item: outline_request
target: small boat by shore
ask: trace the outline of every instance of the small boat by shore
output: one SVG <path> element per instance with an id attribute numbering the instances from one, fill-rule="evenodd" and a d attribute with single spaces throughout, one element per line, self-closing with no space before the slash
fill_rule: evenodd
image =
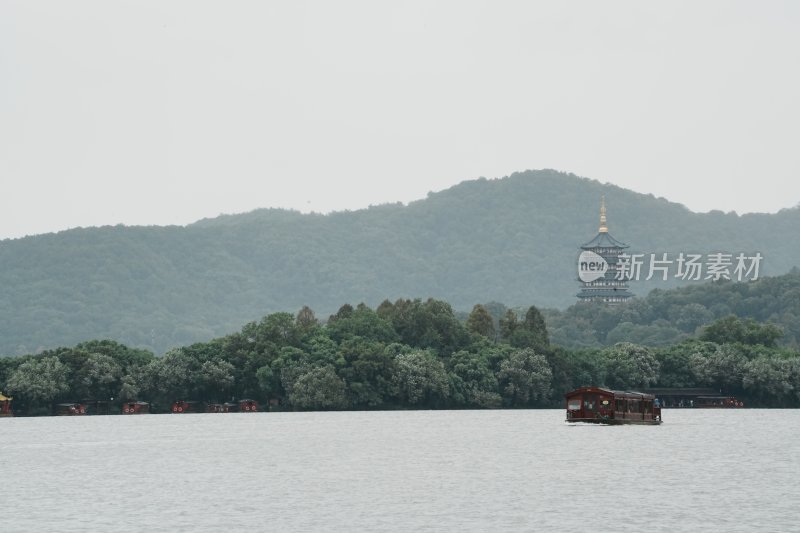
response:
<path id="1" fill-rule="evenodd" d="M 743 401 L 721 390 L 710 388 L 649 388 L 642 391 L 647 394 L 651 394 L 655 396 L 659 402 L 662 408 L 739 408 L 746 406 Z"/>
<path id="2" fill-rule="evenodd" d="M 243 399 L 238 402 L 240 412 L 258 412 L 258 404 L 255 400 L 249 399 Z"/>
<path id="3" fill-rule="evenodd" d="M 228 402 L 224 404 L 224 412 L 258 412 L 258 402 L 254 400 L 250 399 L 241 399 L 243 400 Z"/>
<path id="4" fill-rule="evenodd" d="M 198 401 L 176 400 L 171 406 L 171 412 L 176 414 L 195 413 L 200 413 L 205 412 L 205 405 Z"/>
<path id="5" fill-rule="evenodd" d="M 734 397 L 730 396 L 698 396 L 693 403 L 694 408 L 740 408 L 744 407 L 744 402 L 738 400 Z"/>
<path id="6" fill-rule="evenodd" d="M 662 423 L 661 409 L 654 395 L 630 391 L 617 391 L 599 387 L 582 387 L 565 394 L 566 404 L 566 421 L 571 423 L 580 422 L 613 425 L 631 424 L 644 425 L 657 425 Z"/>
<path id="7" fill-rule="evenodd" d="M 10 417 L 14 416 L 11 406 L 12 397 L 8 397 L 4 395 L 0 392 L 0 417 Z"/>
<path id="8" fill-rule="evenodd" d="M 83 416 L 87 414 L 87 405 L 75 402 L 68 402 L 66 403 L 62 403 L 55 405 L 54 409 L 57 416 Z"/>
<path id="9" fill-rule="evenodd" d="M 128 415 L 135 414 L 148 414 L 150 411 L 150 405 L 148 402 L 140 401 L 127 401 L 122 403 L 122 414 Z"/>
<path id="10" fill-rule="evenodd" d="M 171 407 L 171 412 L 176 414 L 193 413 L 219 413 L 242 412 L 257 412 L 259 408 L 257 401 L 250 399 L 243 399 L 235 402 L 228 402 L 223 404 L 217 403 L 205 403 L 198 401 L 193 401 L 179 400 L 173 403 Z"/>

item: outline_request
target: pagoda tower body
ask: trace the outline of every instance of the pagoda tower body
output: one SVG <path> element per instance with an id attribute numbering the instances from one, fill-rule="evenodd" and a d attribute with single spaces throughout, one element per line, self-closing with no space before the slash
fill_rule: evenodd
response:
<path id="1" fill-rule="evenodd" d="M 581 279 L 581 288 L 577 296 L 581 302 L 603 302 L 609 305 L 615 305 L 626 301 L 633 296 L 629 289 L 626 279 L 617 279 L 619 256 L 630 246 L 612 237 L 607 228 L 604 196 L 601 201 L 600 216 L 600 224 L 597 236 L 580 247 L 584 252 L 592 252 L 601 257 L 607 264 L 607 269 L 603 275 L 587 282 Z"/>

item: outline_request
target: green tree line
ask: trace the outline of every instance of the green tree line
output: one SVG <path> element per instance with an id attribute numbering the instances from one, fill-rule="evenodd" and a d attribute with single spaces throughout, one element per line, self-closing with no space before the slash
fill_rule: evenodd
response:
<path id="1" fill-rule="evenodd" d="M 296 314 L 277 312 L 245 325 L 238 333 L 170 350 L 161 357 L 111 341 L 92 341 L 35 354 L 0 359 L 0 386 L 3 392 L 14 396 L 17 410 L 27 414 L 49 414 L 52 403 L 85 399 L 146 400 L 162 411 L 178 398 L 215 402 L 236 398 L 280 401 L 280 408 L 294 410 L 518 408 L 558 407 L 565 392 L 582 385 L 603 385 L 624 390 L 649 387 L 713 387 L 747 399 L 752 405 L 800 407 L 800 353 L 777 344 L 783 332 L 777 326 L 731 316 L 718 320 L 683 342 L 660 348 L 625 342 L 602 348 L 569 349 L 552 344 L 542 313 L 533 305 L 521 313 L 497 304 L 477 305 L 461 320 L 446 301 L 427 299 L 385 301 L 376 307 L 343 305 L 322 323 L 307 306 Z"/>

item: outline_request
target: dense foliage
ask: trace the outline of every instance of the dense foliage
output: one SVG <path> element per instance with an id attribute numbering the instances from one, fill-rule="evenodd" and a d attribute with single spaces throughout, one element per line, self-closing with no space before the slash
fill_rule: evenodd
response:
<path id="1" fill-rule="evenodd" d="M 555 171 L 529 171 L 501 179 L 468 181 L 408 205 L 384 205 L 358 211 L 320 215 L 278 210 L 259 210 L 243 215 L 225 216 L 184 227 L 111 227 L 79 229 L 0 242 L 0 354 L 19 355 L 76 343 L 88 338 L 111 338 L 162 354 L 168 349 L 214 338 L 264 314 L 308 305 L 324 315 L 334 312 L 343 301 L 363 301 L 375 306 L 387 298 L 431 296 L 449 301 L 456 309 L 470 310 L 474 302 L 501 301 L 513 308 L 535 303 L 540 307 L 563 308 L 573 303 L 578 288 L 575 266 L 579 245 L 596 235 L 599 198 L 604 194 L 609 208 L 609 224 L 612 234 L 641 252 L 718 251 L 763 253 L 762 275 L 781 275 L 800 263 L 795 242 L 800 220 L 800 208 L 788 209 L 775 214 L 693 213 L 679 204 Z M 594 319 L 584 345 L 593 346 L 631 337 L 653 344 L 676 338 L 674 331 L 664 332 L 660 318 L 675 324 L 676 331 L 691 335 L 697 325 L 740 310 L 728 302 L 729 311 L 718 309 L 710 302 L 685 317 L 639 310 L 607 330 Z M 584 335 L 583 323 L 569 320 L 553 327 L 553 337 L 559 341 Z M 643 297 L 651 288 L 670 288 L 669 283 L 634 283 L 633 292 Z M 758 320 L 771 320 L 786 327 L 788 320 L 752 314 Z M 570 310 L 565 315 L 584 320 L 580 310 Z"/>
<path id="2" fill-rule="evenodd" d="M 27 414 L 47 414 L 54 402 L 85 399 L 148 400 L 161 412 L 178 398 L 217 402 L 244 397 L 277 402 L 282 409 L 315 410 L 423 408 L 515 408 L 559 406 L 564 392 L 581 385 L 602 385 L 626 389 L 649 387 L 714 387 L 747 399 L 750 404 L 770 406 L 800 406 L 800 353 L 776 346 L 776 326 L 733 317 L 725 317 L 704 329 L 699 337 L 660 349 L 623 341 L 606 348 L 569 350 L 551 345 L 540 311 L 532 306 L 523 314 L 494 305 L 501 318 L 495 321 L 486 306 L 475 305 L 466 320 L 459 320 L 448 303 L 433 299 L 385 301 L 374 310 L 365 305 L 344 305 L 322 325 L 308 306 L 295 315 L 279 311 L 244 326 L 239 332 L 206 342 L 173 349 L 161 357 L 110 341 L 93 341 L 31 355 L 0 359 L 0 390 L 15 397 L 16 409 Z"/>
<path id="3" fill-rule="evenodd" d="M 545 310 L 546 321 L 554 343 L 570 348 L 606 346 L 625 341 L 652 346 L 667 346 L 699 334 L 707 340 L 718 342 L 722 338 L 750 344 L 754 335 L 764 336 L 758 343 L 771 345 L 780 344 L 797 349 L 800 345 L 800 270 L 794 269 L 784 276 L 768 277 L 747 283 L 724 281 L 700 284 L 669 290 L 654 290 L 644 298 L 636 298 L 625 304 L 614 307 L 585 304 L 574 305 L 564 311 Z M 751 319 L 742 323 L 733 320 L 718 322 L 712 329 L 708 325 L 729 315 Z M 757 322 L 770 323 L 771 327 L 765 328 L 756 327 Z"/>

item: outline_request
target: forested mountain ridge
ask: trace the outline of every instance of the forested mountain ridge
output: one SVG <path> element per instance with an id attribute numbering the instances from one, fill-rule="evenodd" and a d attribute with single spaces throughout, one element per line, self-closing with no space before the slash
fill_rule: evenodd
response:
<path id="1" fill-rule="evenodd" d="M 270 209 L 203 220 L 185 227 L 108 227 L 79 229 L 0 242 L 0 354 L 20 354 L 95 338 L 109 338 L 162 353 L 166 348 L 206 340 L 235 330 L 240 324 L 276 311 L 293 311 L 307 304 L 323 317 L 345 302 L 375 304 L 385 299 L 434 297 L 448 301 L 457 309 L 469 309 L 477 302 L 499 301 L 511 307 L 539 306 L 564 308 L 574 302 L 578 286 L 575 269 L 578 246 L 597 234 L 599 198 L 605 194 L 610 232 L 637 251 L 761 252 L 764 258 L 760 275 L 779 275 L 800 264 L 795 235 L 800 225 L 800 208 L 785 209 L 776 214 L 693 213 L 679 204 L 568 174 L 547 170 L 518 173 L 502 179 L 467 181 L 407 205 L 391 204 L 325 215 Z M 634 282 L 631 289 L 640 297 L 652 289 L 670 284 Z"/>

